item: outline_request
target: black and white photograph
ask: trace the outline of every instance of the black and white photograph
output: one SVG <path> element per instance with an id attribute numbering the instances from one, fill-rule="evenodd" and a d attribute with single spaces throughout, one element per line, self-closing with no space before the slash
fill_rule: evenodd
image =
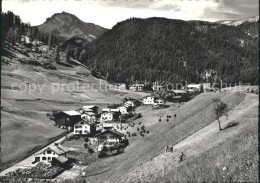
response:
<path id="1" fill-rule="evenodd" d="M 259 0 L 2 0 L 1 6 L 1 130 L 0 183 L 168 183 L 259 182 L 259 132 Z"/>

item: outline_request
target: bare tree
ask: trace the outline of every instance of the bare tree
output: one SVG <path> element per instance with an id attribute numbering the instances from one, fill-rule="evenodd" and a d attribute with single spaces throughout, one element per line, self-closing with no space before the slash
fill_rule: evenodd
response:
<path id="1" fill-rule="evenodd" d="M 222 101 L 219 99 L 214 98 L 213 100 L 214 104 L 214 111 L 219 124 L 219 130 L 222 130 L 221 126 L 220 117 L 226 113 L 227 111 L 227 104 Z"/>

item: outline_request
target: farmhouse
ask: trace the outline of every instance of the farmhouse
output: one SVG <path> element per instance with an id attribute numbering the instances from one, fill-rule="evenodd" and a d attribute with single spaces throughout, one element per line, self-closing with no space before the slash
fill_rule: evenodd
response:
<path id="1" fill-rule="evenodd" d="M 154 104 L 155 100 L 156 99 L 152 96 L 147 96 L 143 98 L 143 104 L 147 105 L 152 104 Z"/>
<path id="2" fill-rule="evenodd" d="M 126 101 L 124 104 L 125 107 L 131 107 L 135 106 L 134 102 L 132 101 Z"/>
<path id="3" fill-rule="evenodd" d="M 66 154 L 68 151 L 66 148 L 58 144 L 56 144 L 52 146 L 35 155 L 35 162 L 43 162 L 49 164 L 51 163 L 54 158 L 57 158 L 62 156 L 62 157 L 66 158 Z"/>
<path id="4" fill-rule="evenodd" d="M 85 112 L 81 114 L 81 119 L 85 119 L 91 121 L 91 122 L 95 122 L 96 120 L 96 114 L 92 112 Z"/>
<path id="5" fill-rule="evenodd" d="M 128 114 L 127 107 L 125 106 L 122 106 L 118 107 L 118 108 L 121 114 Z"/>
<path id="6" fill-rule="evenodd" d="M 102 112 L 100 119 L 104 121 L 112 121 L 114 117 L 114 114 L 116 113 L 112 112 L 104 112 L 103 114 Z"/>
<path id="7" fill-rule="evenodd" d="M 92 112 L 96 114 L 98 113 L 98 108 L 100 107 L 93 105 L 89 105 L 85 106 L 82 106 L 82 110 L 86 112 Z"/>
<path id="8" fill-rule="evenodd" d="M 88 120 L 81 120 L 75 124 L 74 129 L 74 134 L 83 135 L 90 135 L 95 133 L 96 131 L 96 127 L 94 123 L 93 123 Z"/>
<path id="9" fill-rule="evenodd" d="M 134 84 L 130 86 L 129 85 L 129 89 L 133 91 L 143 91 L 144 87 L 144 84 Z"/>
<path id="10" fill-rule="evenodd" d="M 77 111 L 62 111 L 56 114 L 55 115 L 55 122 L 57 126 L 63 128 L 67 128 L 68 130 L 72 130 L 75 123 L 79 121 L 80 119 L 81 121 L 81 113 L 80 113 Z"/>
<path id="11" fill-rule="evenodd" d="M 98 144 L 98 151 L 100 151 L 104 145 L 105 142 L 120 142 L 122 141 L 122 137 L 125 135 L 115 130 L 108 129 L 110 130 L 106 130 L 94 136 L 97 138 Z"/>
<path id="12" fill-rule="evenodd" d="M 101 142 L 108 141 L 117 142 L 121 142 L 122 138 L 125 135 L 115 130 L 106 130 L 100 133 L 95 135 L 95 138 L 96 136 L 99 143 Z"/>

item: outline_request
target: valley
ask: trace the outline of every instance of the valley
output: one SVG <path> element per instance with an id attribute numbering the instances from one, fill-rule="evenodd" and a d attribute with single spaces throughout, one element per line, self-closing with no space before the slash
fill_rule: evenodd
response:
<path id="1" fill-rule="evenodd" d="M 10 182 L 55 182 L 59 183 L 74 182 L 112 182 L 238 182 L 259 182 L 258 129 L 259 91 L 257 72 L 257 49 L 259 16 L 233 21 L 224 21 L 214 22 L 174 20 L 156 17 L 144 19 L 138 18 L 131 18 L 118 23 L 110 30 L 91 23 L 85 23 L 72 14 L 61 12 L 53 15 L 42 24 L 36 27 L 25 24 L 21 26 L 30 33 L 18 36 L 17 29 L 11 27 L 10 31 L 4 31 L 7 38 L 2 41 L 1 70 L 1 156 L 0 180 L 10 179 Z M 177 83 L 182 85 L 169 88 L 167 83 Z M 40 35 L 43 33 L 50 36 L 48 41 Z M 5 18 L 10 19 L 10 11 Z M 163 84 L 157 85 L 157 81 Z"/>

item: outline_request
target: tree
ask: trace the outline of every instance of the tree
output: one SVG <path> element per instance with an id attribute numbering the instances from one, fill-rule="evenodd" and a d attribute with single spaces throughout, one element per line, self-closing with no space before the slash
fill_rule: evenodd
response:
<path id="1" fill-rule="evenodd" d="M 65 52 L 65 61 L 68 62 L 70 61 L 70 54 L 69 56 L 71 49 L 70 44 L 68 44 Z"/>
<path id="2" fill-rule="evenodd" d="M 220 117 L 227 112 L 227 104 L 220 100 L 221 99 L 215 99 L 214 97 L 213 101 L 214 103 L 214 111 L 219 124 L 219 130 L 222 130 L 220 121 Z"/>
<path id="3" fill-rule="evenodd" d="M 79 56 L 79 60 L 82 64 L 83 63 L 83 59 L 84 60 L 86 56 L 86 52 L 85 49 L 83 49 L 80 54 Z"/>
<path id="4" fill-rule="evenodd" d="M 60 49 L 58 45 L 57 45 L 55 49 L 54 56 L 54 60 L 57 62 L 59 62 L 60 58 Z"/>
<path id="5" fill-rule="evenodd" d="M 80 52 L 79 46 L 78 48 L 77 46 L 74 52 L 74 58 L 77 60 L 79 60 Z"/>
<path id="6" fill-rule="evenodd" d="M 52 45 L 52 33 L 49 34 L 48 43 L 49 49 L 51 49 Z"/>

